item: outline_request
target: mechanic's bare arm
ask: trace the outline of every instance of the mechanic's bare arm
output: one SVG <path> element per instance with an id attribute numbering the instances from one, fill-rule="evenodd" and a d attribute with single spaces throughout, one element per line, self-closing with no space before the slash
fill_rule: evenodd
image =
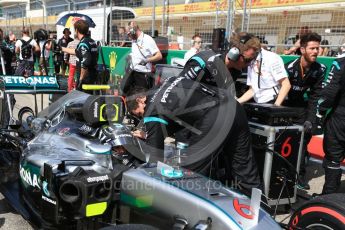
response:
<path id="1" fill-rule="evenodd" d="M 288 93 L 291 87 L 290 81 L 289 80 L 287 76 L 286 78 L 280 79 L 279 82 L 281 86 L 281 88 L 279 92 L 278 96 L 274 104 L 275 105 L 280 106 L 284 100 Z"/>
<path id="2" fill-rule="evenodd" d="M 124 47 L 126 43 L 124 42 L 126 41 L 123 41 L 117 46 Z"/>
<path id="3" fill-rule="evenodd" d="M 156 52 L 152 57 L 147 58 L 147 61 L 150 62 L 156 62 L 162 59 L 162 55 L 160 51 Z"/>
<path id="4" fill-rule="evenodd" d="M 48 41 L 46 44 L 45 48 L 46 50 L 50 50 L 52 45 L 51 41 Z"/>
<path id="5" fill-rule="evenodd" d="M 241 104 L 243 104 L 243 103 L 248 101 L 253 98 L 254 94 L 254 92 L 251 86 L 250 87 L 239 99 L 238 97 L 237 101 Z"/>
<path id="6" fill-rule="evenodd" d="M 288 50 L 284 50 L 284 54 L 287 55 L 289 55 L 295 53 L 299 47 L 294 47 L 296 46 L 292 47 Z"/>
<path id="7" fill-rule="evenodd" d="M 288 50 L 284 50 L 284 54 L 287 55 L 289 55 L 295 53 L 298 49 L 299 47 L 300 49 L 300 40 L 297 40 L 294 45 L 293 47 L 292 47 Z"/>
<path id="8" fill-rule="evenodd" d="M 75 55 L 76 53 L 75 54 L 75 49 L 71 48 L 69 48 L 61 47 L 63 52 L 64 52 L 68 54 Z"/>
<path id="9" fill-rule="evenodd" d="M 81 68 L 80 77 L 80 83 L 88 74 L 88 69 L 86 68 Z"/>
<path id="10" fill-rule="evenodd" d="M 36 43 L 34 47 L 34 52 L 38 53 L 39 51 L 40 53 L 40 48 L 38 44 Z"/>
<path id="11" fill-rule="evenodd" d="M 226 54 L 225 60 L 225 64 L 229 70 L 231 68 L 230 61 L 228 57 L 227 56 Z"/>

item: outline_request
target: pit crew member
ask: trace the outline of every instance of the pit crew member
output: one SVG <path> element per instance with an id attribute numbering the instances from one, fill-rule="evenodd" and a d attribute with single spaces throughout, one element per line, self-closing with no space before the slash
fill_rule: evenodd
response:
<path id="1" fill-rule="evenodd" d="M 326 66 L 316 61 L 320 45 L 321 36 L 316 33 L 307 33 L 302 36 L 300 40 L 300 46 L 301 56 L 297 59 L 286 64 L 285 67 L 288 74 L 291 87 L 286 101 L 284 101 L 284 105 L 291 107 L 295 107 L 304 108 L 303 113 L 301 113 L 298 119 L 294 120 L 294 123 L 304 125 L 305 130 L 304 137 L 304 145 L 302 153 L 302 159 L 300 167 L 300 176 L 299 187 L 306 189 L 311 189 L 305 177 L 306 170 L 305 165 L 305 156 L 308 155 L 307 150 L 307 146 L 312 136 L 313 130 L 317 129 L 316 115 L 316 104 L 319 97 L 319 93 L 321 90 L 326 71 Z"/>

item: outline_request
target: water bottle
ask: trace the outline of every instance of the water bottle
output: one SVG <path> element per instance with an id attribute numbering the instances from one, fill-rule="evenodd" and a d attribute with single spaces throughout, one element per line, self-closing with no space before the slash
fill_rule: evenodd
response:
<path id="1" fill-rule="evenodd" d="M 175 145 L 174 145 L 170 143 L 164 145 L 164 163 L 168 164 L 172 164 L 173 163 L 172 160 L 174 157 L 176 151 L 175 149 Z"/>
<path id="2" fill-rule="evenodd" d="M 186 143 L 181 142 L 177 142 L 176 145 L 176 150 L 175 163 L 178 169 L 180 167 L 181 163 L 181 158 L 186 156 L 186 151 L 189 145 Z"/>

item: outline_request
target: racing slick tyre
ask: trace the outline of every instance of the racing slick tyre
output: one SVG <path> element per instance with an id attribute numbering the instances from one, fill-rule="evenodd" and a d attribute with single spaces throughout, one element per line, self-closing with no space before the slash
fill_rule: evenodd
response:
<path id="1" fill-rule="evenodd" d="M 320 230 L 324 229 L 327 230 L 332 229 L 336 230 L 340 229 L 344 229 L 345 223 L 345 209 L 344 205 L 345 199 L 345 194 L 331 194 L 327 195 L 320 196 L 306 203 L 297 210 L 293 215 L 290 220 L 288 229 L 308 229 L 312 230 L 315 229 Z"/>

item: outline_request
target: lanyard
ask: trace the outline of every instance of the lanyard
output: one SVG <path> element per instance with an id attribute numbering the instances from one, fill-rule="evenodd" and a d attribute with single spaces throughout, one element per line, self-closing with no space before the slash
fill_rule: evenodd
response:
<path id="1" fill-rule="evenodd" d="M 302 64 L 302 59 L 300 62 L 301 74 L 302 80 L 304 77 L 304 70 Z"/>
<path id="2" fill-rule="evenodd" d="M 260 62 L 258 70 L 258 87 L 260 90 L 260 79 L 261 73 L 262 63 L 263 59 L 261 51 L 260 53 Z"/>

